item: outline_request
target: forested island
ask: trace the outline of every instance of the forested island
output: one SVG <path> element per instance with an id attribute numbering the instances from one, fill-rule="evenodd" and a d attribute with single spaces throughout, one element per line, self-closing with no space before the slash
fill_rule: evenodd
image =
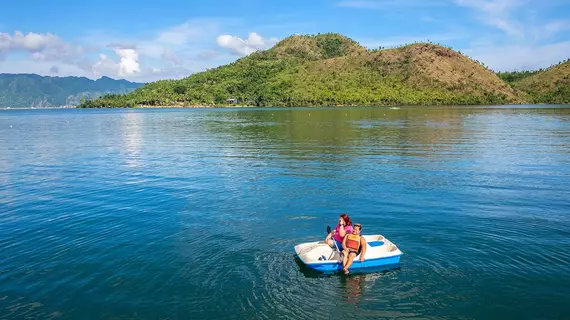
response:
<path id="1" fill-rule="evenodd" d="M 176 107 L 245 105 L 252 106 L 373 106 L 396 105 L 452 105 L 547 103 L 570 103 L 570 60 L 544 70 L 520 72 L 495 73 L 482 63 L 474 60 L 453 49 L 435 43 L 416 43 L 390 49 L 368 49 L 341 34 L 332 34 L 294 35 L 283 40 L 269 50 L 257 52 L 226 65 L 195 74 L 180 80 L 164 80 L 150 83 L 127 94 L 112 94 L 84 102 L 78 107 L 130 107 L 169 106 Z"/>

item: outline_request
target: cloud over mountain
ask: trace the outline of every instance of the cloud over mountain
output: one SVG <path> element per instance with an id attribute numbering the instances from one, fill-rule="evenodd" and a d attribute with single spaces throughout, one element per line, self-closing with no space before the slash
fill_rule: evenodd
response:
<path id="1" fill-rule="evenodd" d="M 265 38 L 255 32 L 251 32 L 246 40 L 239 37 L 230 35 L 221 35 L 217 37 L 216 41 L 219 46 L 223 48 L 230 49 L 233 53 L 238 55 L 245 56 L 259 50 L 264 50 L 269 48 L 276 44 L 280 40 L 276 38 Z"/>

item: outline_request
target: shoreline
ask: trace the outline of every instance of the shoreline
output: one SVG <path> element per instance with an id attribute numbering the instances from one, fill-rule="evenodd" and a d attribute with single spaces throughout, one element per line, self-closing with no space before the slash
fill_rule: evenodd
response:
<path id="1" fill-rule="evenodd" d="M 552 106 L 570 106 L 570 104 L 557 104 L 535 103 L 512 103 L 510 104 L 433 104 L 411 105 L 331 105 L 325 106 L 321 105 L 317 106 L 312 106 L 308 105 L 302 106 L 264 106 L 242 105 L 183 105 L 185 106 L 177 105 L 163 105 L 151 106 L 147 105 L 143 106 L 141 105 L 134 107 L 123 107 L 118 109 L 166 109 L 170 108 L 177 109 L 212 109 L 235 108 L 284 108 L 282 109 L 291 108 L 358 108 L 412 108 L 435 107 L 445 108 L 446 107 L 505 107 L 510 106 L 514 107 L 527 106 L 539 106 L 543 107 Z M 101 107 L 112 109 L 115 107 Z"/>
<path id="2" fill-rule="evenodd" d="M 452 104 L 430 105 L 384 105 L 380 106 L 368 105 L 344 105 L 322 106 L 262 106 L 240 105 L 156 105 L 158 106 L 141 105 L 133 107 L 93 107 L 89 108 L 71 107 L 15 107 L 0 107 L 0 110 L 6 111 L 9 110 L 37 110 L 70 109 L 229 109 L 236 108 L 251 109 L 256 108 L 260 109 L 267 108 L 281 108 L 285 109 L 290 108 L 328 108 L 332 109 L 353 108 L 387 108 L 391 109 L 410 108 L 423 108 L 427 107 L 432 108 L 461 107 L 514 107 L 531 106 L 543 108 L 554 107 L 570 107 L 570 104 L 554 104 L 536 103 L 532 104 L 496 104 L 456 105 Z"/>
<path id="3" fill-rule="evenodd" d="M 177 108 L 182 109 L 187 108 L 192 109 L 203 108 L 207 108 L 211 109 L 216 108 L 257 108 L 257 106 L 232 105 L 159 105 L 155 106 L 143 105 L 138 105 L 132 108 L 133 109 L 142 109 L 163 108 Z"/>

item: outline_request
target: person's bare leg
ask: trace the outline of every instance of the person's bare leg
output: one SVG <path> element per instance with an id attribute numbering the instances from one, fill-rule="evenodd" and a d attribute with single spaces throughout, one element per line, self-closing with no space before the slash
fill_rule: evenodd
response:
<path id="1" fill-rule="evenodd" d="M 344 268 L 344 270 L 345 274 L 349 274 L 349 270 L 348 272 L 349 267 L 353 264 L 353 261 L 356 255 L 354 252 L 352 252 L 348 254 L 348 259 L 346 264 Z"/>
<path id="2" fill-rule="evenodd" d="M 350 253 L 348 249 L 345 249 L 343 252 L 343 261 L 342 259 L 343 270 L 346 274 L 347 271 L 346 266 L 348 259 L 348 255 L 349 257 Z"/>
<path id="3" fill-rule="evenodd" d="M 342 253 L 342 264 L 344 269 L 344 265 L 345 266 L 347 262 L 348 254 L 349 253 L 348 250 L 345 249 Z"/>

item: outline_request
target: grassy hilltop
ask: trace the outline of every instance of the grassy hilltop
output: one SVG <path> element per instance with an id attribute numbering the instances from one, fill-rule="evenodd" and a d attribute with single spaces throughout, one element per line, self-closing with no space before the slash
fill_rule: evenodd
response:
<path id="1" fill-rule="evenodd" d="M 528 94 L 530 102 L 537 103 L 570 103 L 570 60 L 567 60 L 544 70 L 520 72 L 504 73 L 500 74 L 501 77 L 510 83 L 512 87 Z"/>
<path id="2" fill-rule="evenodd" d="M 148 84 L 126 95 L 109 95 L 83 103 L 80 107 L 190 106 L 198 105 L 217 106 L 228 105 L 228 99 L 238 99 L 239 104 L 261 106 L 325 106 L 348 105 L 423 105 L 446 104 L 513 104 L 529 102 L 531 94 L 522 90 L 525 84 L 510 85 L 484 66 L 452 49 L 431 43 L 417 43 L 393 49 L 368 50 L 353 40 L 338 34 L 321 34 L 312 36 L 296 35 L 286 38 L 268 50 L 254 53 L 229 64 L 195 74 L 180 80 L 163 80 Z"/>

